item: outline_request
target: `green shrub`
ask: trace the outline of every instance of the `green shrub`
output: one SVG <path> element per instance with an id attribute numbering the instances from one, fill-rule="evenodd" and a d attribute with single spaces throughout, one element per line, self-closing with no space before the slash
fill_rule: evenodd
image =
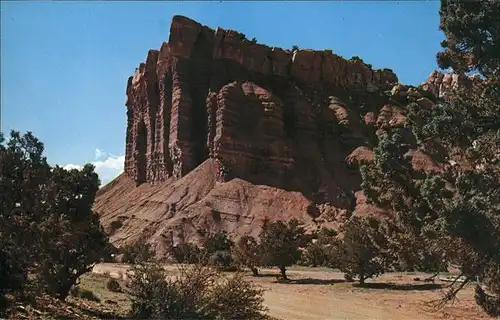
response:
<path id="1" fill-rule="evenodd" d="M 74 297 L 84 299 L 91 301 L 100 302 L 100 300 L 91 290 L 83 289 L 78 286 L 73 286 L 70 291 L 69 294 Z"/>
<path id="2" fill-rule="evenodd" d="M 305 231 L 302 224 L 298 220 L 294 219 L 286 222 L 282 221 L 271 222 L 265 221 L 262 231 L 260 235 L 261 242 L 259 246 L 262 257 L 262 264 L 276 266 L 280 269 L 280 274 L 283 279 L 287 279 L 286 274 L 286 267 L 291 265 L 300 260 L 301 254 L 299 248 L 305 244 L 304 237 Z"/>
<path id="3" fill-rule="evenodd" d="M 123 222 L 120 220 L 113 220 L 109 226 L 108 231 L 109 234 L 113 234 L 115 231 L 123 226 Z"/>
<path id="4" fill-rule="evenodd" d="M 116 279 L 112 278 L 111 278 L 107 281 L 106 286 L 106 287 L 109 291 L 116 292 L 121 292 L 121 287 L 119 283 Z"/>
<path id="5" fill-rule="evenodd" d="M 256 241 L 253 237 L 249 236 L 243 236 L 236 244 L 233 251 L 235 263 L 248 267 L 252 272 L 253 276 L 258 276 L 258 270 L 257 266 L 261 265 L 260 264 L 261 258 L 260 248 Z"/>
<path id="6" fill-rule="evenodd" d="M 245 281 L 240 274 L 227 278 L 217 269 L 199 264 L 192 265 L 180 268 L 179 274 L 170 279 L 163 268 L 156 264 L 134 266 L 130 277 L 131 281 L 127 289 L 132 301 L 130 317 L 137 319 L 246 319 L 263 319 L 267 317 L 262 313 L 267 310 L 263 305 L 262 290 L 251 283 Z"/>
<path id="7" fill-rule="evenodd" d="M 211 265 L 226 271 L 234 270 L 234 262 L 230 251 L 218 251 L 214 253 L 209 257 L 209 261 L 210 265 Z"/>
<path id="8" fill-rule="evenodd" d="M 345 273 L 345 279 L 351 281 L 357 275 L 362 286 L 366 279 L 374 277 L 382 274 L 393 266 L 393 257 L 387 253 L 384 249 L 388 247 L 388 241 L 387 237 L 382 230 L 380 220 L 372 217 L 359 217 L 355 216 L 341 227 L 344 234 L 342 241 L 336 244 L 334 248 L 334 259 L 331 259 L 331 267 L 338 267 L 341 271 Z"/>
<path id="9" fill-rule="evenodd" d="M 252 282 L 244 281 L 242 274 L 237 274 L 232 277 L 223 277 L 211 288 L 206 302 L 207 318 L 218 319 L 264 319 L 267 317 L 262 313 L 267 310 L 263 305 L 263 290 L 257 287 Z"/>
<path id="10" fill-rule="evenodd" d="M 234 270 L 234 265 L 232 255 L 232 249 L 234 245 L 233 241 L 229 239 L 228 233 L 224 231 L 220 231 L 220 232 L 209 234 L 206 239 L 203 245 L 203 249 L 204 253 L 208 259 L 208 261 L 211 265 L 219 268 L 222 270 Z"/>
<path id="11" fill-rule="evenodd" d="M 203 245 L 204 250 L 210 255 L 220 251 L 231 251 L 231 249 L 234 244 L 229 238 L 228 234 L 224 231 L 220 231 L 220 232 L 209 234 L 206 239 Z"/>
<path id="12" fill-rule="evenodd" d="M 329 228 L 323 227 L 310 236 L 315 240 L 311 240 L 307 245 L 305 249 L 302 253 L 300 264 L 314 267 L 319 266 L 332 266 L 333 262 L 335 259 L 335 248 L 338 242 L 336 238 L 338 234 L 336 230 L 331 229 Z"/>
<path id="13" fill-rule="evenodd" d="M 328 266 L 331 258 L 330 247 L 318 242 L 311 242 L 306 248 L 302 254 L 302 258 L 301 259 L 300 264 L 307 266 L 315 267 L 320 266 Z"/>
<path id="14" fill-rule="evenodd" d="M 121 252 L 123 253 L 123 262 L 135 264 L 138 263 L 150 261 L 155 255 L 155 252 L 151 249 L 151 244 L 147 243 L 146 237 L 142 236 L 134 243 L 126 245 L 121 248 Z"/>
<path id="15" fill-rule="evenodd" d="M 179 263 L 196 263 L 200 262 L 203 258 L 203 254 L 201 249 L 197 246 L 193 244 L 189 243 L 185 243 L 183 244 L 179 244 L 174 246 L 170 248 L 170 253 L 175 260 Z"/>

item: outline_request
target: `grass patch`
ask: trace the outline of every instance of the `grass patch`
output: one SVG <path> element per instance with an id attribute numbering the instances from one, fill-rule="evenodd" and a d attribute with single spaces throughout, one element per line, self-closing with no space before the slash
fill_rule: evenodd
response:
<path id="1" fill-rule="evenodd" d="M 110 309 L 117 314 L 121 315 L 125 315 L 129 312 L 131 305 L 128 295 L 121 290 L 119 291 L 110 291 L 108 288 L 108 281 L 116 281 L 121 288 L 125 287 L 125 283 L 120 280 L 113 279 L 108 276 L 91 273 L 88 273 L 80 278 L 80 290 L 87 290 L 92 292 L 101 302 L 108 309 Z"/>

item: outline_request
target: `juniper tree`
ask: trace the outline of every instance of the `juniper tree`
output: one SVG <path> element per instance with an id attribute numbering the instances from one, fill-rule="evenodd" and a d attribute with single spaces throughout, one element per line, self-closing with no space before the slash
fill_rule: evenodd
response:
<path id="1" fill-rule="evenodd" d="M 261 255 L 259 246 L 257 242 L 253 237 L 249 236 L 242 236 L 236 243 L 234 247 L 234 251 L 235 257 L 237 262 L 248 267 L 252 272 L 253 276 L 258 276 L 258 268 L 257 268 L 260 264 L 261 259 Z"/>
<path id="2" fill-rule="evenodd" d="M 361 217 L 353 216 L 346 224 L 342 226 L 343 238 L 336 246 L 335 254 L 336 258 L 336 262 L 332 266 L 338 268 L 345 273 L 346 279 L 350 280 L 357 276 L 361 285 L 364 285 L 366 279 L 380 275 L 387 271 L 392 265 L 392 257 L 388 254 L 387 249 L 388 244 L 386 236 L 381 230 L 381 221 L 372 217 Z"/>
<path id="3" fill-rule="evenodd" d="M 66 170 L 57 166 L 51 167 L 43 155 L 44 148 L 42 143 L 29 132 L 23 135 L 13 130 L 9 140 L 5 143 L 0 139 L 0 235 L 1 251 L 0 260 L 10 270 L 2 281 L 2 294 L 9 292 L 26 293 L 26 289 L 35 289 L 47 292 L 61 299 L 66 298 L 72 286 L 76 283 L 79 276 L 88 271 L 102 258 L 108 245 L 107 238 L 100 224 L 98 216 L 91 209 L 100 183 L 92 165 L 86 165 L 80 170 Z"/>
<path id="4" fill-rule="evenodd" d="M 286 267 L 295 263 L 300 259 L 301 253 L 299 249 L 304 243 L 304 235 L 305 231 L 301 223 L 295 219 L 288 221 L 279 221 L 273 222 L 265 221 L 260 237 L 260 251 L 262 255 L 262 261 L 263 265 L 270 265 L 277 266 L 280 270 L 282 278 L 287 280 L 286 271 Z"/>

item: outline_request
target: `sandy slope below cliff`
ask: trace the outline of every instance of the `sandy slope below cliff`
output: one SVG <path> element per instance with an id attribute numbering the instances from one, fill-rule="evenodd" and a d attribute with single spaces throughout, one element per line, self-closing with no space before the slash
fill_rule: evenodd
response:
<path id="1" fill-rule="evenodd" d="M 318 208 L 300 192 L 284 190 L 264 185 L 254 185 L 240 179 L 234 179 L 224 183 L 215 182 L 216 170 L 215 162 L 209 159 L 181 179 L 154 185 L 145 183 L 136 188 L 134 183 L 127 175 L 123 174 L 99 191 L 93 208 L 100 214 L 102 223 L 110 235 L 111 242 L 117 246 L 135 241 L 140 234 L 145 234 L 155 246 L 158 252 L 164 252 L 165 247 L 173 243 L 201 240 L 204 231 L 226 230 L 233 237 L 248 235 L 257 236 L 265 219 L 274 220 L 288 220 L 294 218 L 300 219 L 310 228 L 317 227 L 312 215 L 318 214 Z M 335 225 L 335 220 L 329 224 Z"/>
<path id="2" fill-rule="evenodd" d="M 99 215 L 112 243 L 118 246 L 136 241 L 139 236 L 144 234 L 160 254 L 165 252 L 166 247 L 176 243 L 203 241 L 203 235 L 209 232 L 225 230 L 234 238 L 246 235 L 258 236 L 264 220 L 288 220 L 295 218 L 305 223 L 308 230 L 324 226 L 335 228 L 345 222 L 349 214 L 346 209 L 341 210 L 328 204 L 317 204 L 299 191 L 288 190 L 266 185 L 258 185 L 236 178 L 224 183 L 216 182 L 218 167 L 215 159 L 209 159 L 178 180 L 171 179 L 159 184 L 144 183 L 137 187 L 132 179 L 125 173 L 98 191 L 94 208 Z M 388 212 L 368 203 L 361 190 L 355 193 L 355 201 L 352 214 L 362 216 L 375 216 L 383 218 L 390 216 Z M 443 170 L 443 165 L 435 162 L 422 152 L 412 151 L 412 161 L 415 169 L 424 172 Z"/>

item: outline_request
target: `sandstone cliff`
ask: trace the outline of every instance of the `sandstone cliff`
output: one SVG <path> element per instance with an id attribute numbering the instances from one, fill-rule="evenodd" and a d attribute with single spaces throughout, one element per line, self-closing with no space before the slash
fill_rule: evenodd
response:
<path id="1" fill-rule="evenodd" d="M 329 51 L 297 50 L 293 51 L 270 47 L 247 40 L 243 34 L 220 28 L 213 30 L 185 17 L 175 16 L 172 21 L 169 40 L 159 50 L 149 50 L 145 63 L 141 63 L 127 85 L 127 122 L 125 172 L 114 181 L 100 190 L 95 205 L 115 244 L 120 245 L 146 232 L 160 253 L 171 243 L 201 240 L 205 231 L 226 230 L 236 237 L 246 234 L 257 235 L 264 220 L 299 218 L 312 229 L 323 223 L 336 227 L 352 214 L 386 214 L 366 203 L 360 189 L 360 177 L 356 166 L 373 160 L 371 149 L 380 130 L 392 126 L 403 127 L 405 122 L 404 106 L 412 98 L 425 108 L 460 80 L 434 73 L 421 88 L 400 85 L 396 76 L 390 69 L 374 70 L 359 59 L 347 60 Z M 417 151 L 412 151 L 416 165 L 439 170 L 440 166 Z"/>

